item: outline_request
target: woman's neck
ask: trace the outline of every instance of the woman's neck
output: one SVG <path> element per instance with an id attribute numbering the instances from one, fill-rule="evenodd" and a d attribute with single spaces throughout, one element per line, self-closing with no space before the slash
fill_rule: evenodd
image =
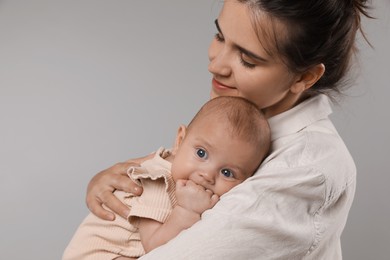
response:
<path id="1" fill-rule="evenodd" d="M 282 99 L 282 100 L 275 104 L 269 107 L 262 109 L 262 110 L 264 114 L 267 119 L 279 114 L 280 114 L 294 107 L 302 102 L 307 99 L 311 97 L 311 95 L 304 93 L 298 94 L 294 94 L 290 92 Z"/>

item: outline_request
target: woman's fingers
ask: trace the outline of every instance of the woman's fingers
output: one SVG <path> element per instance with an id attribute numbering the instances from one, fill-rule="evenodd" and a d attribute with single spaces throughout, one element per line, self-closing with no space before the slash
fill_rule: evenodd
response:
<path id="1" fill-rule="evenodd" d="M 103 180 L 108 184 L 111 185 L 115 190 L 119 190 L 131 193 L 137 196 L 141 195 L 142 193 L 142 186 L 139 185 L 130 178 L 127 174 L 127 170 L 131 167 L 139 166 L 137 165 L 139 164 L 131 163 L 122 163 L 115 166 L 119 168 L 120 169 L 115 169 L 115 173 L 116 173 L 115 177 L 108 174 L 102 178 L 108 178 L 107 180 Z"/>
<path id="2" fill-rule="evenodd" d="M 130 212 L 129 207 L 121 202 L 112 192 L 107 192 L 109 191 L 102 193 L 102 203 L 108 208 L 112 211 L 124 218 L 126 219 Z M 101 206 L 100 206 L 103 210 L 108 211 Z"/>
<path id="3" fill-rule="evenodd" d="M 107 208 L 121 216 L 126 218 L 129 212 L 128 206 L 122 203 L 113 193 L 115 190 L 119 190 L 132 193 L 138 195 L 142 194 L 142 187 L 139 186 L 128 177 L 127 173 L 128 167 L 138 166 L 138 163 L 130 162 L 123 163 L 118 163 L 111 167 L 97 174 L 93 177 L 88 185 L 86 200 L 87 205 L 91 212 L 98 217 L 107 220 L 112 220 L 116 217 L 114 214 L 101 206 L 104 204 Z"/>
<path id="4" fill-rule="evenodd" d="M 87 195 L 86 203 L 90 211 L 96 216 L 102 219 L 107 220 L 114 220 L 116 215 L 102 207 L 102 203 L 97 199 L 90 199 Z"/>

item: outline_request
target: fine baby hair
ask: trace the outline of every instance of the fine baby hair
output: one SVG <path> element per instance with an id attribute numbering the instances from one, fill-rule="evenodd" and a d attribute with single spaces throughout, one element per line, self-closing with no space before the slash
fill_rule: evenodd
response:
<path id="1" fill-rule="evenodd" d="M 257 146 L 258 151 L 263 151 L 259 158 L 263 158 L 269 150 L 270 142 L 270 131 L 268 123 L 263 114 L 254 103 L 242 97 L 224 96 L 213 98 L 204 104 L 188 125 L 187 129 L 188 134 L 199 119 L 203 118 L 212 117 L 217 121 L 227 123 L 226 130 L 230 138 L 240 138 Z"/>

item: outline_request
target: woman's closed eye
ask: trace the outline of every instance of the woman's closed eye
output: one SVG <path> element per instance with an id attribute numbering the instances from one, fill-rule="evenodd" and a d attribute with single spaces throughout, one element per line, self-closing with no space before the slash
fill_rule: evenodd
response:
<path id="1" fill-rule="evenodd" d="M 245 60 L 244 61 L 243 55 L 246 55 L 242 53 L 241 53 L 240 57 L 240 61 L 243 66 L 247 68 L 252 69 L 256 67 L 256 64 L 251 63 Z"/>
<path id="2" fill-rule="evenodd" d="M 252 69 L 256 67 L 256 64 L 254 64 L 245 60 L 243 57 L 245 54 L 241 52 L 239 52 L 240 58 L 240 62 L 243 66 L 247 68 Z M 221 33 L 219 33 L 219 32 L 215 34 L 215 39 L 219 42 L 223 43 L 224 41 L 224 39 Z"/>

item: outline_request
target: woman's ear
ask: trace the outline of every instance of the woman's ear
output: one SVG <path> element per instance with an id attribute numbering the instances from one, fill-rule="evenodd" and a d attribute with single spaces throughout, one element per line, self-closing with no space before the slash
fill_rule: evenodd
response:
<path id="1" fill-rule="evenodd" d="M 325 67 L 322 63 L 314 66 L 300 75 L 296 82 L 291 86 L 290 90 L 295 94 L 299 94 L 303 92 L 313 86 L 323 75 L 325 71 Z"/>
<path id="2" fill-rule="evenodd" d="M 178 130 L 175 141 L 172 151 L 172 154 L 175 155 L 179 148 L 181 144 L 185 137 L 187 128 L 183 125 L 180 125 L 178 129 Z"/>

